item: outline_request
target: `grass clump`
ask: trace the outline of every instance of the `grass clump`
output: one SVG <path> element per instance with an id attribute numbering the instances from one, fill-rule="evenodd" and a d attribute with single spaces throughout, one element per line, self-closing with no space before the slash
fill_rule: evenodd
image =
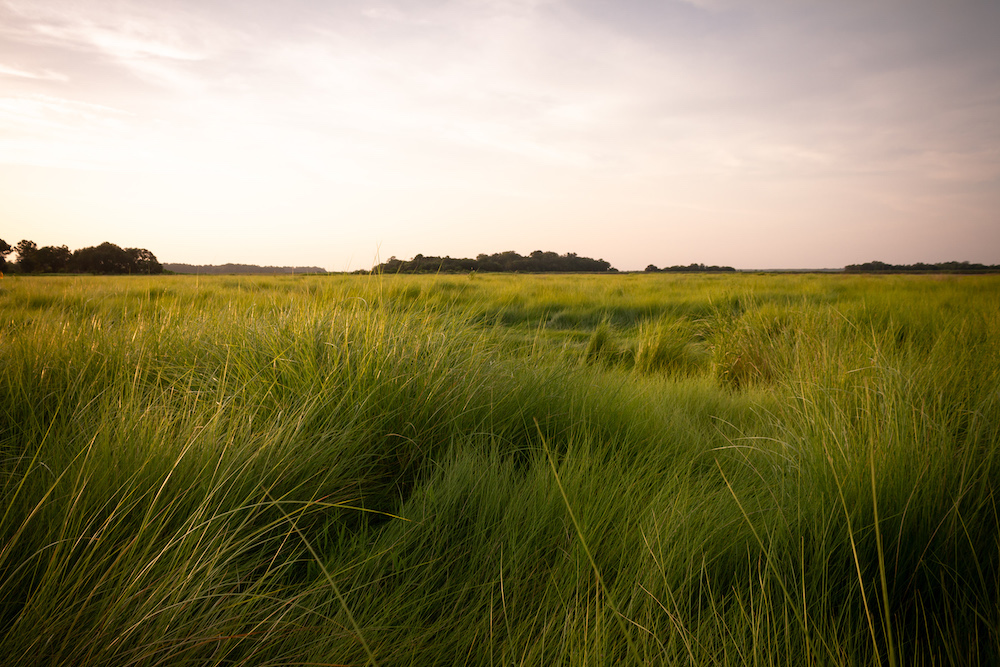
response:
<path id="1" fill-rule="evenodd" d="M 684 319 L 667 322 L 647 323 L 639 327 L 637 347 L 635 353 L 635 367 L 641 374 L 666 373 L 677 375 L 689 375 L 698 373 L 708 362 L 709 354 L 690 324 Z"/>

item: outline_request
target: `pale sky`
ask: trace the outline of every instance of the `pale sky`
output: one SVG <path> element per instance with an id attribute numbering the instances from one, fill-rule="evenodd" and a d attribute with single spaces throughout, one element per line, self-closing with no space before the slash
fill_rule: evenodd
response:
<path id="1" fill-rule="evenodd" d="M 698 262 L 746 268 L 837 267 L 876 259 L 896 263 L 960 260 L 1000 264 L 1000 2 L 994 0 L 223 0 L 0 0 L 0 239 L 79 248 L 106 242 L 152 250 L 162 262 L 316 265 L 335 271 L 370 267 L 376 258 L 550 250 L 603 258 L 622 270 Z"/>

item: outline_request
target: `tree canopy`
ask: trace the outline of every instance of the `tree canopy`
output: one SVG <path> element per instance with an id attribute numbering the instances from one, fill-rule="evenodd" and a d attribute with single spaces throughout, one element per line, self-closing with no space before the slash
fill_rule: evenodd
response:
<path id="1" fill-rule="evenodd" d="M 933 264 L 923 263 L 895 265 L 879 261 L 874 261 L 861 264 L 852 264 L 845 267 L 844 272 L 849 273 L 987 273 L 1000 272 L 1000 265 L 987 265 L 965 261 L 956 261 L 942 262 Z"/>
<path id="2" fill-rule="evenodd" d="M 110 242 L 105 242 L 97 246 L 83 248 L 71 252 L 67 246 L 44 246 L 39 248 L 35 242 L 28 240 L 22 240 L 13 248 L 0 239 L 0 259 L 13 250 L 17 255 L 17 260 L 14 265 L 19 273 L 63 273 L 67 272 L 101 274 L 158 274 L 163 272 L 163 267 L 151 251 L 141 248 L 122 248 Z"/>
<path id="3" fill-rule="evenodd" d="M 644 270 L 646 272 L 690 272 L 707 273 L 730 272 L 735 272 L 735 268 L 728 266 L 707 265 L 700 263 L 693 263 L 685 266 L 681 265 L 659 268 L 652 264 L 648 265 Z"/>
<path id="4" fill-rule="evenodd" d="M 195 265 L 183 263 L 165 263 L 164 271 L 181 274 L 203 274 L 207 275 L 224 274 L 320 274 L 328 273 L 325 268 L 314 266 L 266 266 L 228 263 L 221 265 Z"/>
<path id="5" fill-rule="evenodd" d="M 7 270 L 6 256 L 15 249 L 4 240 L 0 239 L 0 271 Z"/>
<path id="6" fill-rule="evenodd" d="M 610 264 L 602 259 L 595 259 L 579 256 L 575 253 L 568 253 L 561 255 L 555 252 L 536 250 L 526 257 L 512 251 L 506 251 L 490 255 L 480 254 L 474 259 L 415 255 L 412 260 L 404 261 L 393 257 L 373 268 L 374 273 L 466 273 L 474 271 L 481 272 L 513 272 L 542 273 L 551 272 L 596 273 L 617 272 Z"/>

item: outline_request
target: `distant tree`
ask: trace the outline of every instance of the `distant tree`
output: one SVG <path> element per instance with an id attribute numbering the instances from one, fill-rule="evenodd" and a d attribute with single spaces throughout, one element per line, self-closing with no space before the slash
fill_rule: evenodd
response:
<path id="1" fill-rule="evenodd" d="M 706 265 L 701 263 L 692 263 L 688 265 L 676 265 L 657 269 L 662 272 L 698 273 L 736 272 L 734 268 L 728 266 Z M 647 267 L 646 271 L 650 271 L 650 267 Z"/>
<path id="2" fill-rule="evenodd" d="M 128 248 L 124 251 L 129 255 L 131 262 L 131 269 L 134 273 L 151 275 L 163 273 L 163 267 L 152 252 L 146 249 L 136 248 Z"/>
<path id="3" fill-rule="evenodd" d="M 15 249 L 4 240 L 0 238 L 0 271 L 4 271 L 7 270 L 7 266 L 6 259 L 7 255 Z"/>
<path id="4" fill-rule="evenodd" d="M 161 270 L 165 273 L 194 274 L 225 275 L 230 274 L 323 274 L 327 271 L 321 267 L 301 266 L 297 267 L 287 266 L 266 266 L 228 263 L 221 265 L 196 265 L 180 263 L 164 263 Z M 138 273 L 144 273 L 141 264 L 138 269 Z M 155 266 L 151 272 L 156 273 Z"/>
<path id="5" fill-rule="evenodd" d="M 852 273 L 861 273 L 880 272 L 891 271 L 894 267 L 890 264 L 879 261 L 873 261 L 858 265 L 856 264 L 849 265 L 845 267 L 845 272 Z"/>
<path id="6" fill-rule="evenodd" d="M 125 250 L 115 244 L 106 241 L 99 246 L 83 248 L 72 253 L 71 268 L 76 271 L 97 274 L 124 274 L 131 273 L 133 268 L 133 260 L 131 255 Z"/>
<path id="7" fill-rule="evenodd" d="M 387 261 L 375 267 L 374 272 L 379 273 L 392 274 L 399 273 L 402 268 L 403 262 L 393 255 Z"/>
<path id="8" fill-rule="evenodd" d="M 68 269 L 71 257 L 71 253 L 69 249 L 65 244 L 61 246 L 46 246 L 39 248 L 33 253 L 32 258 L 34 265 L 34 270 L 43 273 L 55 273 L 64 272 Z"/>
<path id="9" fill-rule="evenodd" d="M 34 256 L 38 249 L 35 242 L 28 240 L 20 240 L 15 248 L 18 256 L 17 265 L 18 271 L 24 273 L 30 273 L 36 271 L 36 264 Z"/>
<path id="10" fill-rule="evenodd" d="M 660 270 L 659 268 L 652 264 L 650 264 L 645 268 L 645 272 L 659 272 Z"/>
<path id="11" fill-rule="evenodd" d="M 492 255 L 480 254 L 475 259 L 428 256 L 418 254 L 411 260 L 403 261 L 393 257 L 372 269 L 377 273 L 466 273 L 474 271 L 479 272 L 576 272 L 580 273 L 611 272 L 617 271 L 610 264 L 602 259 L 596 259 L 581 257 L 574 253 L 559 256 L 556 252 L 536 250 L 525 257 L 513 251 L 506 251 Z"/>
<path id="12" fill-rule="evenodd" d="M 854 264 L 848 265 L 843 269 L 847 273 L 993 273 L 1000 272 L 1000 265 L 985 265 L 978 263 L 971 263 L 967 261 L 956 261 L 942 262 L 934 264 L 918 263 L 911 265 L 895 265 L 879 261 L 873 261 L 862 264 Z"/>
<path id="13" fill-rule="evenodd" d="M 140 248 L 123 249 L 109 241 L 95 247 L 84 248 L 71 252 L 66 245 L 38 247 L 36 243 L 30 240 L 22 240 L 13 248 L 4 241 L 0 239 L 0 270 L 7 268 L 6 255 L 13 251 L 17 253 L 16 270 L 22 273 L 55 273 L 73 271 L 101 274 L 158 274 L 163 272 L 163 267 L 151 251 Z"/>

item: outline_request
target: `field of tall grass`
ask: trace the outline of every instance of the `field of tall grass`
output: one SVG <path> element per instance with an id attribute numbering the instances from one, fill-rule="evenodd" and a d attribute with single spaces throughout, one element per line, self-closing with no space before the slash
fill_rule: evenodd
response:
<path id="1" fill-rule="evenodd" d="M 962 665 L 1000 662 L 1000 277 L 685 275 L 561 276 L 99 277 L 7 277 L 0 285 L 0 662 L 16 665 L 604 665 Z"/>

